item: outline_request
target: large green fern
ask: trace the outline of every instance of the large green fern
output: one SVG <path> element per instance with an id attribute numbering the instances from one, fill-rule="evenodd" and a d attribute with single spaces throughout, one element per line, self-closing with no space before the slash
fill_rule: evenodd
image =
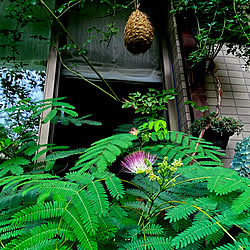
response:
<path id="1" fill-rule="evenodd" d="M 128 134 L 118 134 L 98 141 L 92 144 L 92 146 L 85 151 L 76 164 L 77 165 L 70 170 L 73 170 L 81 168 L 81 171 L 86 171 L 92 167 L 93 166 L 97 167 L 98 171 L 102 172 L 106 170 L 107 167 L 111 165 L 122 152 L 133 145 L 132 142 L 133 140 L 137 139 L 137 137 L 133 135 L 126 133 Z"/>

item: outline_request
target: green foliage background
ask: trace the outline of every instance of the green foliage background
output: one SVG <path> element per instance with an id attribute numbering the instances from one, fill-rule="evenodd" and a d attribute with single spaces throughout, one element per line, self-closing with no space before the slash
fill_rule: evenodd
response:
<path id="1" fill-rule="evenodd" d="M 4 111 L 10 112 L 10 117 L 25 111 L 30 111 L 29 117 L 20 124 L 15 124 L 7 131 L 3 127 L 0 136 L 0 249 L 160 249 L 246 249 L 250 248 L 249 231 L 249 210 L 250 202 L 249 179 L 239 176 L 234 170 L 223 168 L 220 159 L 221 154 L 210 143 L 177 131 L 168 131 L 165 122 L 155 117 L 142 124 L 138 134 L 118 133 L 93 143 L 89 148 L 72 150 L 66 146 L 57 146 L 52 144 L 38 145 L 36 135 L 32 129 L 37 123 L 60 122 L 65 125 L 72 123 L 78 126 L 83 124 L 101 125 L 85 116 L 79 118 L 72 105 L 65 102 L 63 98 L 59 98 L 31 103 L 24 99 L 19 104 Z M 85 1 L 72 0 L 59 6 L 48 6 L 46 1 L 29 0 L 29 1 L 8 1 L 9 19 L 17 21 L 14 29 L 1 30 L 2 34 L 7 34 L 8 42 L 2 40 L 1 47 L 4 43 L 12 53 L 4 58 L 7 62 L 15 62 L 19 52 L 17 45 L 23 37 L 20 30 L 30 23 L 39 21 L 34 15 L 33 8 L 44 8 L 49 17 L 48 22 L 55 20 L 60 27 L 60 31 L 66 34 L 81 57 L 95 70 L 82 49 L 71 38 L 60 19 L 67 11 L 76 6 L 84 7 Z M 158 155 L 157 165 L 151 166 L 154 176 L 150 179 L 147 173 L 135 175 L 122 173 L 119 162 L 128 154 L 139 150 Z M 56 174 L 57 161 L 72 156 L 80 156 L 69 171 Z M 110 13 L 128 7 L 118 2 L 111 3 L 105 0 L 97 3 L 110 5 Z M 211 5 L 220 1 L 211 1 L 204 7 L 214 11 Z M 182 167 L 174 168 L 175 161 L 181 159 Z M 204 40 L 206 44 L 215 41 L 205 36 L 200 41 Z M 42 120 L 40 114 L 49 109 L 48 115 Z M 108 94 L 118 101 L 117 97 L 110 88 Z M 180 1 L 186 6 L 193 1 Z M 208 27 L 218 27 L 216 23 Z M 38 34 L 37 39 L 44 40 Z M 66 114 L 61 117 L 61 110 Z M 204 46 L 201 53 L 207 50 Z M 24 66 L 20 63 L 16 68 Z M 102 81 L 107 82 L 99 76 Z"/>

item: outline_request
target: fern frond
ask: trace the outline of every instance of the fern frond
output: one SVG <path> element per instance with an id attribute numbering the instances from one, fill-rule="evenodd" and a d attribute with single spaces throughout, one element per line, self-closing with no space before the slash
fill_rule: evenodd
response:
<path id="1" fill-rule="evenodd" d="M 233 243 L 235 244 L 231 244 L 229 243 L 225 245 L 215 248 L 215 250 L 237 250 L 246 249 L 250 249 L 250 241 L 246 238 L 242 239 L 240 239 L 240 240 Z"/>
<path id="2" fill-rule="evenodd" d="M 25 248 L 31 247 L 35 244 L 39 243 L 41 241 L 54 238 L 59 236 L 66 240 L 70 240 L 71 241 L 75 240 L 75 238 L 74 234 L 70 230 L 63 228 L 58 228 L 58 224 L 56 223 L 47 223 L 49 224 L 44 224 L 40 226 L 36 227 L 32 229 L 28 232 L 22 234 L 18 237 L 12 240 L 11 243 L 6 245 L 6 250 L 23 249 L 27 249 Z"/>
<path id="3" fill-rule="evenodd" d="M 53 201 L 55 202 L 47 202 L 43 204 L 37 204 L 33 206 L 23 209 L 15 214 L 13 215 L 12 224 L 17 225 L 24 224 L 22 223 L 35 221 L 43 219 L 48 219 L 58 217 L 62 215 L 64 211 L 66 204 L 61 202 Z"/>
<path id="4" fill-rule="evenodd" d="M 172 250 L 169 238 L 153 236 L 148 236 L 150 237 L 146 237 L 146 240 L 142 239 L 137 239 L 132 242 L 125 244 L 121 247 L 124 249 L 131 250 L 143 250 L 147 249 L 156 250 Z"/>
<path id="5" fill-rule="evenodd" d="M 205 250 L 205 249 L 202 242 L 194 242 L 196 243 L 192 243 L 188 245 L 184 248 L 180 248 L 180 250 Z"/>
<path id="6" fill-rule="evenodd" d="M 122 208 L 117 205 L 113 204 L 115 205 L 111 206 L 109 215 L 112 217 L 113 217 L 117 218 L 122 219 L 128 216 L 127 212 Z"/>
<path id="7" fill-rule="evenodd" d="M 1 164 L 0 165 L 0 177 L 2 177 L 8 173 L 9 171 L 13 174 L 11 175 L 21 175 L 24 171 L 22 166 L 28 165 L 30 162 L 29 160 L 24 158 L 18 157 L 17 158 L 13 158 L 8 160 L 6 160 Z"/>
<path id="8" fill-rule="evenodd" d="M 236 213 L 230 209 L 229 209 L 225 211 L 220 215 L 217 215 L 214 219 L 222 223 L 227 226 L 230 226 L 235 225 L 239 226 L 243 228 L 245 228 L 245 225 L 250 225 L 250 218 L 249 213 L 239 213 L 241 214 Z M 246 230 L 248 231 L 247 228 Z"/>
<path id="9" fill-rule="evenodd" d="M 100 182 L 96 181 L 92 181 L 91 183 L 87 185 L 89 194 L 90 194 L 90 198 L 93 206 L 100 215 L 106 215 L 107 211 L 108 211 L 109 205 L 108 198 L 105 190 L 103 186 Z"/>
<path id="10" fill-rule="evenodd" d="M 208 244 L 211 243 L 213 244 L 211 245 L 216 245 L 216 243 L 217 243 L 223 238 L 225 234 L 223 230 L 221 228 L 219 229 L 213 233 L 207 236 L 206 239 Z"/>
<path id="11" fill-rule="evenodd" d="M 200 207 L 204 210 L 214 211 L 215 210 L 217 206 L 219 201 L 218 201 L 217 197 L 211 196 L 209 197 L 205 197 L 197 199 L 192 203 L 199 207 Z"/>
<path id="12" fill-rule="evenodd" d="M 31 179 L 34 183 L 37 182 L 39 181 L 37 180 L 52 179 L 60 178 L 49 174 L 38 174 L 36 175 L 28 175 L 14 176 L 10 176 L 2 178 L 0 182 L 0 186 L 4 186 L 3 189 L 4 190 L 8 189 L 9 187 L 14 186 L 14 189 L 16 189 L 18 184 L 20 183 L 24 183 L 27 181 L 31 181 Z"/>
<path id="13" fill-rule="evenodd" d="M 77 148 L 79 149 L 74 149 L 66 151 L 60 151 L 54 152 L 48 155 L 45 159 L 46 160 L 56 160 L 72 156 L 72 155 L 76 155 L 81 154 L 87 149 L 81 148 Z"/>
<path id="14" fill-rule="evenodd" d="M 91 174 L 83 172 L 77 171 L 75 172 L 67 173 L 65 177 L 67 179 L 71 181 L 79 183 L 82 186 L 86 185 L 90 183 L 91 183 L 91 182 L 93 178 L 91 175 Z"/>
<path id="15" fill-rule="evenodd" d="M 169 192 L 173 192 L 173 193 L 188 197 L 203 197 L 209 194 L 209 190 L 207 188 L 207 183 L 203 182 L 204 183 L 194 182 L 188 182 L 186 183 L 182 183 L 182 185 L 178 185 L 168 189 Z"/>
<path id="16" fill-rule="evenodd" d="M 167 131 L 167 141 L 161 145 L 157 145 L 149 148 L 156 152 L 159 156 L 161 155 L 162 157 L 167 156 L 170 162 L 176 159 L 181 158 L 184 165 L 187 165 L 191 163 L 201 166 L 221 166 L 222 164 L 220 159 L 218 156 L 223 154 L 214 150 L 214 147 L 208 143 L 204 141 L 200 141 L 196 138 L 184 133 L 177 131 Z M 199 142 L 199 144 L 196 143 Z"/>
<path id="17" fill-rule="evenodd" d="M 76 208 L 76 212 L 74 214 L 74 219 L 84 227 L 84 230 L 91 235 L 94 235 L 98 228 L 98 218 L 96 212 L 100 212 L 94 208 L 89 200 L 85 190 L 82 190 L 76 194 L 72 199 L 72 204 L 73 202 L 74 206 L 75 207 L 71 206 L 67 209 L 68 213 L 71 213 L 71 210 L 75 211 L 74 207 Z"/>
<path id="18" fill-rule="evenodd" d="M 157 237 L 146 237 L 146 243 L 149 248 L 149 249 L 162 250 L 172 250 L 170 238 L 161 237 L 155 236 Z"/>
<path id="19" fill-rule="evenodd" d="M 138 189 L 126 189 L 126 194 L 129 194 L 139 198 L 147 200 L 149 197 L 147 194 Z"/>
<path id="20" fill-rule="evenodd" d="M 218 225 L 214 222 L 212 222 L 208 220 L 203 220 L 203 221 L 196 223 L 195 223 L 190 227 L 185 230 L 173 239 L 172 242 L 173 246 L 177 247 L 177 248 L 181 247 L 182 248 L 187 246 L 188 244 L 193 243 L 213 233 L 218 230 Z"/>
<path id="21" fill-rule="evenodd" d="M 43 181 L 39 183 L 38 189 L 42 192 L 45 193 L 43 192 L 54 194 L 61 195 L 64 197 L 71 197 L 75 195 L 79 189 L 79 185 L 77 185 L 77 184 L 64 181 L 54 180 L 51 180 L 47 181 Z"/>
<path id="22" fill-rule="evenodd" d="M 125 193 L 124 188 L 120 179 L 114 175 L 112 174 L 113 175 L 108 175 L 105 180 L 105 183 L 112 197 L 113 197 L 118 200 L 119 199 L 123 197 Z"/>
<path id="23" fill-rule="evenodd" d="M 19 235 L 21 231 L 22 230 L 20 226 L 12 225 L 10 225 L 11 221 L 12 220 L 7 220 L 9 221 L 4 221 L 0 222 L 0 239 L 3 240 L 9 239 L 15 237 Z"/>
<path id="24" fill-rule="evenodd" d="M 45 240 L 41 241 L 34 245 L 25 249 L 26 250 L 56 250 L 54 249 L 61 250 L 70 250 L 70 248 L 66 246 L 61 245 L 63 242 L 57 239 L 47 239 L 49 240 Z"/>
<path id="25" fill-rule="evenodd" d="M 111 224 L 107 225 L 101 224 L 103 225 L 100 225 L 99 229 L 95 236 L 97 240 L 100 243 L 104 243 L 105 245 L 105 241 L 109 240 L 110 239 L 115 237 L 115 232 L 116 234 L 117 228 L 113 225 Z"/>
<path id="26" fill-rule="evenodd" d="M 21 234 L 21 231 L 22 233 L 23 229 L 18 229 L 20 230 L 15 229 L 4 233 L 2 233 L 0 234 L 0 238 L 2 241 L 11 239 L 12 238 L 16 237 Z"/>
<path id="27" fill-rule="evenodd" d="M 181 219 L 185 219 L 190 215 L 194 213 L 197 209 L 188 201 L 186 202 L 189 204 L 180 204 L 168 211 L 164 219 L 169 219 L 170 221 L 170 223 Z"/>
<path id="28" fill-rule="evenodd" d="M 135 201 L 131 202 L 126 202 L 124 205 L 125 208 L 132 208 L 136 210 L 141 211 L 139 210 L 147 211 L 148 208 L 147 208 L 143 202 Z"/>
<path id="29" fill-rule="evenodd" d="M 65 211 L 68 211 L 62 215 L 64 219 L 72 229 L 77 239 L 80 243 L 81 246 L 85 249 L 93 250 L 97 250 L 97 244 L 93 237 L 89 236 L 91 235 L 87 233 L 83 225 L 82 225 L 80 216 L 74 208 L 75 207 L 71 207 Z"/>
<path id="30" fill-rule="evenodd" d="M 118 134 L 98 141 L 92 144 L 91 147 L 86 150 L 85 151 L 81 157 L 80 155 L 80 160 L 75 164 L 77 165 L 70 170 L 73 170 L 81 168 L 82 168 L 81 171 L 85 171 L 92 167 L 94 164 L 98 169 L 98 171 L 103 172 L 106 168 L 107 167 L 116 160 L 117 156 L 121 154 L 122 150 L 124 150 L 131 146 L 132 146 L 132 141 L 136 139 L 137 139 L 137 137 L 133 135 L 126 133 L 128 134 Z"/>
<path id="31" fill-rule="evenodd" d="M 164 231 L 164 229 L 161 225 L 157 224 L 149 224 L 142 229 L 143 233 L 147 235 L 147 234 L 150 235 L 162 235 Z"/>
<path id="32" fill-rule="evenodd" d="M 243 189 L 244 191 L 245 187 L 246 187 L 244 178 L 239 176 L 238 175 L 236 172 L 231 169 L 222 170 L 220 169 L 219 168 L 218 175 L 212 175 L 208 183 L 208 189 L 217 193 L 215 194 L 221 195 L 229 193 L 236 190 L 240 190 Z M 214 169 L 215 171 L 217 170 L 215 169 Z"/>
<path id="33" fill-rule="evenodd" d="M 244 211 L 245 209 L 245 211 L 250 208 L 250 190 L 248 187 L 248 189 L 237 197 L 233 202 L 232 206 L 232 210 L 237 213 L 240 213 Z"/>

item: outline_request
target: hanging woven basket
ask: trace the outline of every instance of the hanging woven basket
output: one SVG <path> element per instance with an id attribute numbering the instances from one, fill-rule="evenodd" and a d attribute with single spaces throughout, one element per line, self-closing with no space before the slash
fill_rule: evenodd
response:
<path id="1" fill-rule="evenodd" d="M 137 9 L 133 11 L 128 20 L 125 27 L 124 34 L 124 42 L 126 47 L 128 51 L 134 54 L 138 54 L 146 52 L 151 46 L 153 41 L 154 36 L 153 32 L 153 28 L 147 16 L 142 12 Z"/>

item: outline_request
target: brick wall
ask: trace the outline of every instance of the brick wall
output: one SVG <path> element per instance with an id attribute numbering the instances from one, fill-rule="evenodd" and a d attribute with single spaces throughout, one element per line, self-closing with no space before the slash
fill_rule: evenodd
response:
<path id="1" fill-rule="evenodd" d="M 246 71 L 244 65 L 244 61 L 236 57 L 231 54 L 227 55 L 226 50 L 228 49 L 224 46 L 222 50 L 218 55 L 215 60 L 218 69 L 216 73 L 219 77 L 221 81 L 222 85 L 222 99 L 221 116 L 230 116 L 241 120 L 244 124 L 244 128 L 243 132 L 239 136 L 235 135 L 230 138 L 228 146 L 226 150 L 226 155 L 223 160 L 225 167 L 230 167 L 230 163 L 234 156 L 234 149 L 237 142 L 250 135 L 250 70 Z M 216 84 L 212 76 L 208 75 L 205 78 L 205 83 L 207 99 L 210 111 L 214 111 L 217 103 L 216 90 Z"/>

